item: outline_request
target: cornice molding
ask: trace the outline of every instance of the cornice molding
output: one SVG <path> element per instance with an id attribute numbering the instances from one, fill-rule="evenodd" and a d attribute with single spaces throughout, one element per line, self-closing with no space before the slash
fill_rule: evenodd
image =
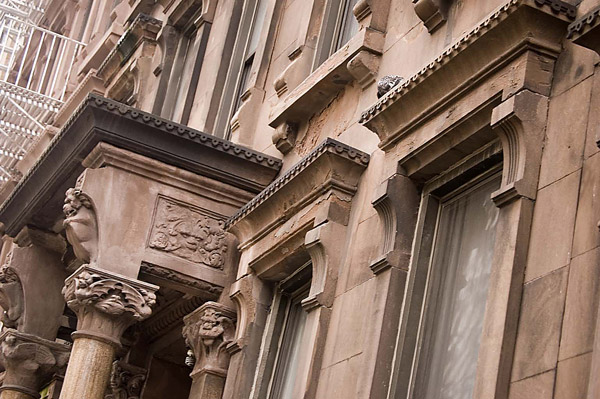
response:
<path id="1" fill-rule="evenodd" d="M 316 160 L 325 154 L 332 154 L 364 168 L 368 165 L 370 158 L 368 154 L 340 142 L 331 138 L 327 138 L 318 146 L 291 168 L 287 172 L 272 183 L 228 220 L 226 224 L 226 230 L 235 225 L 242 219 L 257 209 L 280 190 L 286 186 L 304 171 L 310 167 Z M 319 184 L 324 182 L 315 182 L 315 187 Z"/>
<path id="2" fill-rule="evenodd" d="M 569 25 L 568 30 L 567 38 L 577 44 L 590 49 L 600 54 L 600 6 L 598 6 Z"/>
<path id="3" fill-rule="evenodd" d="M 399 103 L 408 101 L 407 96 L 415 90 L 428 90 L 428 98 L 444 98 L 456 92 L 462 92 L 470 87 L 474 87 L 480 80 L 526 50 L 530 49 L 555 59 L 560 51 L 560 42 L 564 36 L 568 22 L 575 18 L 576 7 L 558 0 L 510 0 L 491 14 L 469 32 L 448 47 L 434 60 L 421 70 L 392 89 L 361 115 L 360 122 L 378 134 L 381 140 L 380 147 L 389 148 L 398 138 L 399 132 L 392 132 L 380 115 L 392 107 L 411 108 L 410 113 L 415 115 L 429 113 L 424 109 L 414 109 L 418 105 Z M 439 97 L 431 93 L 433 86 L 445 92 Z M 493 51 L 489 51 L 490 46 L 486 43 L 490 40 L 494 40 Z M 501 23 L 510 19 L 514 22 L 510 27 Z M 443 79 L 446 83 L 442 85 L 436 83 Z M 481 56 L 484 47 L 486 56 Z M 499 29 L 504 25 L 508 29 Z M 436 104 L 445 100 L 438 100 Z"/>
<path id="4" fill-rule="evenodd" d="M 6 226 L 7 233 L 12 237 L 35 216 L 44 220 L 39 227 L 49 228 L 59 215 L 63 200 L 58 193 L 73 185 L 84 168 L 80 161 L 86 157 L 99 142 L 104 142 L 233 186 L 252 193 L 259 193 L 275 176 L 281 167 L 281 160 L 182 125 L 105 98 L 96 94 L 89 94 L 8 197 L 0 208 L 0 219 Z"/>

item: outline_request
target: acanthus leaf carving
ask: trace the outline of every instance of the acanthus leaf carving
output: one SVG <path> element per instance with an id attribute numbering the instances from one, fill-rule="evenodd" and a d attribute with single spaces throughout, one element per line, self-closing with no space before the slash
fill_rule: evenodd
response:
<path id="1" fill-rule="evenodd" d="M 209 369 L 214 373 L 219 373 L 225 377 L 229 362 L 229 355 L 226 350 L 227 346 L 233 341 L 235 334 L 235 312 L 224 305 L 214 302 L 207 302 L 184 318 L 184 322 L 183 335 L 187 344 L 191 349 L 196 359 L 194 373 L 200 371 Z"/>
<path id="2" fill-rule="evenodd" d="M 212 268 L 223 269 L 227 250 L 226 237 L 224 227 L 224 221 L 206 215 L 188 205 L 181 204 L 174 201 L 159 197 L 157 205 L 157 209 L 150 240 L 149 247 L 159 251 L 166 252 L 190 261 L 202 264 Z"/>
<path id="3" fill-rule="evenodd" d="M 142 368 L 131 365 L 121 360 L 117 360 L 113 362 L 109 384 L 108 391 L 105 395 L 104 399 L 139 399 L 145 382 L 147 377 L 147 370 Z"/>
<path id="4" fill-rule="evenodd" d="M 66 280 L 63 292 L 67 305 L 78 315 L 77 333 L 84 333 L 102 337 L 113 343 L 120 344 L 120 338 L 125 329 L 134 323 L 141 321 L 149 317 L 156 302 L 155 291 L 159 288 L 153 285 L 130 279 L 84 265 Z"/>

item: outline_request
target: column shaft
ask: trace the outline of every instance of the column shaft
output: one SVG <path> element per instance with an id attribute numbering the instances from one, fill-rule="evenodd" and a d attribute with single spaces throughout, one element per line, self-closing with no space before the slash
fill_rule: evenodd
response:
<path id="1" fill-rule="evenodd" d="M 60 399 L 103 399 L 110 375 L 115 354 L 115 350 L 114 345 L 94 339 L 85 337 L 78 337 L 75 341 L 71 350 L 71 355 L 65 376 L 65 380 L 60 395 Z"/>

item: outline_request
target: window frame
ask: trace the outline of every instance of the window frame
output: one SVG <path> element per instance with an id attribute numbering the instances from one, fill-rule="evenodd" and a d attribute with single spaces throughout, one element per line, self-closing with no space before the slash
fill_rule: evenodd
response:
<path id="1" fill-rule="evenodd" d="M 432 323 L 432 313 L 430 298 L 432 281 L 441 276 L 432 269 L 435 256 L 435 248 L 442 207 L 449 200 L 459 198 L 477 187 L 497 178 L 501 187 L 502 170 L 503 164 L 500 144 L 497 140 L 485 146 L 477 153 L 464 159 L 454 166 L 424 184 L 421 191 L 421 200 L 418 213 L 413 245 L 413 254 L 410 260 L 409 272 L 396 343 L 391 379 L 388 390 L 388 399 L 416 399 L 421 392 L 419 385 L 426 381 L 427 353 L 431 346 L 430 338 Z M 488 286 L 487 300 L 484 309 L 484 332 L 486 320 L 487 306 L 493 294 Z M 477 356 L 481 358 L 481 345 Z M 494 256 L 497 256 L 494 242 Z"/>
<path id="2" fill-rule="evenodd" d="M 315 54 L 311 71 L 314 71 L 330 57 L 347 44 L 360 29 L 359 21 L 353 13 L 353 8 L 359 0 L 329 0 L 326 5 L 319 35 Z M 353 33 L 343 42 L 342 41 L 344 31 L 350 19 L 354 19 L 358 29 Z"/>

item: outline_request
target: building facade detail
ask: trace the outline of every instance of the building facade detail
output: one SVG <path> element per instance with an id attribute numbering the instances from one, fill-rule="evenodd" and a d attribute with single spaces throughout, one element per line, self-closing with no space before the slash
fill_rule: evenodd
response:
<path id="1" fill-rule="evenodd" d="M 68 360 L 70 348 L 66 345 L 47 340 L 12 329 L 6 329 L 0 336 L 0 361 L 6 370 L 3 383 L 0 391 L 2 396 L 12 393 L 14 398 L 32 398 L 40 397 L 38 393 L 46 379 L 65 366 Z"/>
<path id="2" fill-rule="evenodd" d="M 223 269 L 227 248 L 224 226 L 224 222 L 204 214 L 200 211 L 164 198 L 159 198 L 157 206 L 156 215 L 150 240 L 149 247 L 157 250 L 166 252 L 212 268 Z"/>
<path id="3" fill-rule="evenodd" d="M 104 399 L 140 399 L 144 383 L 147 377 L 147 370 L 143 368 L 131 365 L 121 360 L 117 360 L 113 362 L 110 378 L 108 392 L 104 397 Z"/>
<path id="4" fill-rule="evenodd" d="M 78 316 L 78 334 L 88 334 L 102 338 L 117 345 L 121 345 L 119 340 L 125 329 L 135 322 L 139 322 L 149 317 L 156 302 L 155 287 L 150 285 L 141 284 L 132 280 L 121 278 L 106 272 L 84 265 L 66 280 L 63 292 L 67 304 Z"/>
<path id="5" fill-rule="evenodd" d="M 2 322 L 7 328 L 17 328 L 20 318 L 22 318 L 24 301 L 23 294 L 23 290 L 20 279 L 14 269 L 9 265 L 11 256 L 11 254 L 8 254 L 4 264 L 0 268 L 0 305 L 3 309 Z"/>
<path id="6" fill-rule="evenodd" d="M 72 247 L 76 257 L 85 263 L 94 263 L 97 261 L 98 241 L 98 226 L 96 214 L 91 197 L 78 188 L 72 188 L 66 191 L 63 209 L 65 216 L 64 224 L 67 238 Z"/>

